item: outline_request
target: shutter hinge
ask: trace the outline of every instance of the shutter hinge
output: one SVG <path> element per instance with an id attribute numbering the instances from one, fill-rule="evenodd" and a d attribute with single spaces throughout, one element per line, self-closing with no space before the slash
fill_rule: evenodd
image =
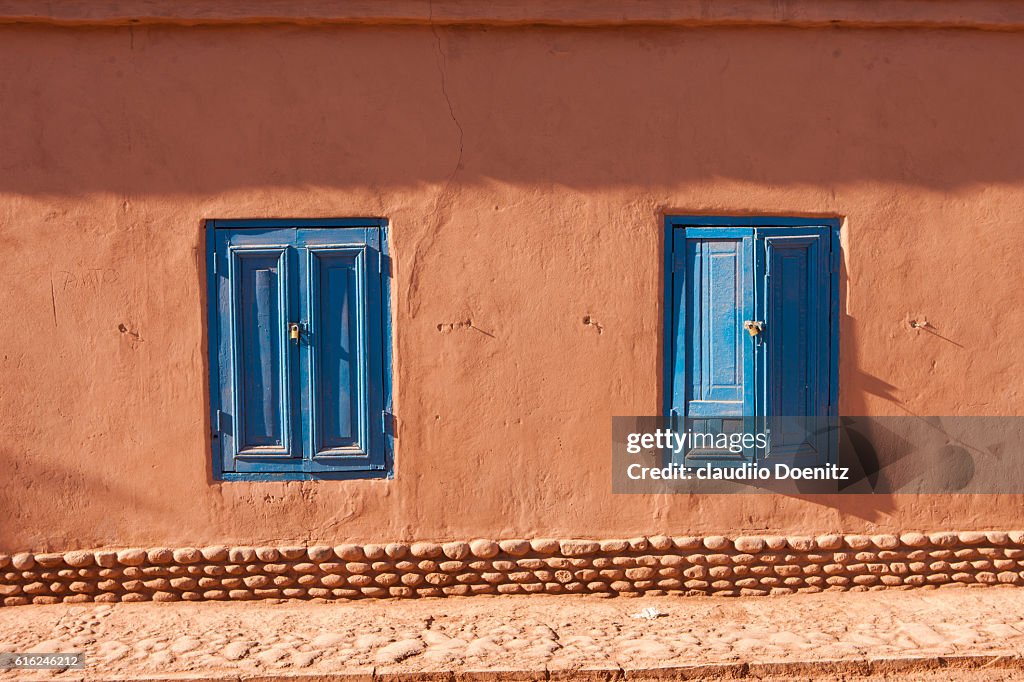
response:
<path id="1" fill-rule="evenodd" d="M 222 412 L 219 408 L 215 411 L 215 415 L 213 428 L 215 437 L 219 435 L 222 431 Z"/>
<path id="2" fill-rule="evenodd" d="M 213 259 L 212 268 L 213 274 L 217 274 L 218 272 L 217 260 L 218 260 L 216 252 L 215 251 L 213 255 Z"/>
<path id="3" fill-rule="evenodd" d="M 382 432 L 388 435 L 394 435 L 394 415 L 390 412 L 386 410 L 382 410 L 381 415 L 381 428 Z"/>

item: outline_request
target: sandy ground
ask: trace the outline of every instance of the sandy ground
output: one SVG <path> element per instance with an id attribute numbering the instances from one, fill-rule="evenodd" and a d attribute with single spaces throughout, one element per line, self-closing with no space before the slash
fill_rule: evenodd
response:
<path id="1" fill-rule="evenodd" d="M 839 680 L 844 679 L 975 680 L 1024 679 L 1024 589 L 982 588 L 812 594 L 744 599 L 680 598 L 603 599 L 573 596 L 516 596 L 331 603 L 287 602 L 66 605 L 0 608 L 0 652 L 82 651 L 88 659 L 85 671 L 0 671 L 0 680 L 193 678 L 198 679 L 263 679 L 286 676 L 294 680 L 385 678 L 453 679 L 449 673 L 490 672 L 485 678 L 494 680 L 517 671 L 516 679 L 689 679 L 694 677 Z M 632 617 L 648 607 L 662 614 L 651 621 Z"/>

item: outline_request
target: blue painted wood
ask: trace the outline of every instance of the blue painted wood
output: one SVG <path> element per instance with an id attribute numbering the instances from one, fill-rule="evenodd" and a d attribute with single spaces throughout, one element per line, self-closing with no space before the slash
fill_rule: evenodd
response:
<path id="1" fill-rule="evenodd" d="M 674 371 L 674 412 L 687 419 L 686 425 L 698 432 L 743 430 L 747 418 L 754 414 L 754 355 L 752 342 L 743 328 L 744 320 L 751 319 L 754 312 L 753 279 L 753 232 L 749 229 L 704 227 L 699 229 L 676 228 L 674 237 L 673 292 L 677 346 Z M 739 453 L 708 448 L 689 452 L 686 461 L 697 465 L 701 459 L 737 464 L 753 460 L 753 449 Z"/>
<path id="2" fill-rule="evenodd" d="M 841 222 L 837 217 L 792 217 L 770 216 L 748 216 L 744 217 L 728 216 L 702 216 L 682 215 L 666 217 L 673 227 L 721 226 L 746 228 L 753 227 L 824 227 L 831 229 L 838 230 Z"/>
<path id="3" fill-rule="evenodd" d="M 207 314 L 207 360 L 209 371 L 210 421 L 212 475 L 215 480 L 223 476 L 223 467 L 221 441 L 222 420 L 221 383 L 222 372 L 219 366 L 219 320 L 218 291 L 219 281 L 216 255 L 218 234 L 214 228 L 213 221 L 207 221 L 205 228 L 207 288 L 205 293 Z"/>
<path id="4" fill-rule="evenodd" d="M 691 384 L 686 409 L 687 416 L 740 416 L 744 414 L 744 361 L 750 348 L 743 338 L 743 320 L 752 310 L 751 292 L 749 287 L 750 239 L 719 239 L 709 237 L 687 240 L 688 262 L 690 266 L 688 286 L 690 305 L 687 312 L 692 336 L 689 358 Z"/>
<path id="5" fill-rule="evenodd" d="M 667 311 L 666 315 L 669 319 L 667 366 L 665 372 L 668 379 L 665 385 L 671 387 L 666 392 L 667 411 L 669 416 L 682 417 L 685 413 L 688 377 L 687 353 L 688 344 L 686 319 L 685 312 L 688 304 L 685 230 L 673 228 L 669 222 L 666 238 L 671 246 L 671 251 L 666 263 L 666 278 L 668 293 Z"/>
<path id="6" fill-rule="evenodd" d="M 723 226 L 688 226 L 684 229 L 688 239 L 707 238 L 715 238 L 719 239 L 734 238 L 740 239 L 746 237 L 751 237 L 753 233 L 751 227 Z"/>
<path id="7" fill-rule="evenodd" d="M 662 242 L 663 261 L 662 266 L 662 290 L 664 294 L 662 301 L 662 316 L 663 332 L 661 366 L 661 411 L 663 416 L 667 418 L 669 427 L 675 412 L 673 407 L 676 390 L 674 385 L 677 342 L 678 331 L 676 314 L 682 294 L 678 291 L 677 280 L 674 276 L 676 247 L 675 242 L 675 229 L 672 216 L 666 216 L 663 223 Z"/>
<path id="8" fill-rule="evenodd" d="M 289 247 L 294 238 L 294 230 L 284 229 L 240 233 L 226 230 L 216 232 L 214 262 L 217 272 L 214 279 L 217 317 L 216 332 L 218 389 L 216 393 L 220 419 L 218 468 L 222 471 L 301 470 L 301 447 L 296 423 L 297 403 L 293 378 L 298 359 L 287 346 L 286 324 L 296 309 L 297 295 L 295 261 Z"/>
<path id="9" fill-rule="evenodd" d="M 273 251 L 235 251 L 232 265 L 234 269 L 234 300 L 232 306 L 235 322 L 233 331 L 238 375 L 235 387 L 237 394 L 238 452 L 267 450 L 288 455 L 286 432 L 290 423 L 286 389 L 288 361 L 285 340 L 282 330 L 286 327 L 287 269 L 285 264 L 286 250 Z"/>
<path id="10" fill-rule="evenodd" d="M 764 460 L 802 466 L 827 463 L 830 457 L 825 418 L 829 415 L 831 284 L 830 236 L 826 228 L 805 227 L 800 229 L 758 228 L 756 251 L 759 313 L 765 322 L 764 342 L 758 346 L 758 377 L 760 413 L 771 428 L 770 444 L 763 454 Z"/>
<path id="11" fill-rule="evenodd" d="M 392 275 L 391 261 L 389 253 L 389 231 L 386 222 L 380 229 L 381 306 L 380 314 L 382 335 L 382 370 L 383 378 L 382 385 L 384 409 L 381 416 L 383 424 L 385 468 L 387 478 L 393 478 L 395 468 L 393 458 L 396 424 L 393 413 L 392 390 L 392 349 L 390 340 L 392 336 L 390 282 Z"/>
<path id="12" fill-rule="evenodd" d="M 830 423 L 838 425 L 838 402 L 839 368 L 838 358 L 840 353 L 839 336 L 840 302 L 840 276 L 842 265 L 842 255 L 840 237 L 840 228 L 838 224 L 829 228 L 831 254 L 830 297 L 829 373 L 830 377 L 829 390 L 829 402 L 828 415 L 833 418 Z M 829 461 L 834 463 L 836 455 L 834 439 L 829 439 Z"/>
<path id="13" fill-rule="evenodd" d="M 390 371 L 390 318 L 385 316 L 387 286 L 381 220 L 350 221 L 209 221 L 208 234 L 210 288 L 211 404 L 215 476 L 227 480 L 286 480 L 391 476 L 390 436 L 386 431 L 385 409 L 390 407 L 390 381 L 384 366 Z M 298 345 L 288 338 L 288 324 L 298 321 L 304 330 Z"/>
<path id="14" fill-rule="evenodd" d="M 313 456 L 319 456 L 333 450 L 341 454 L 347 449 L 354 449 L 360 454 L 364 453 L 366 426 L 365 422 L 366 402 L 365 393 L 367 353 L 366 342 L 366 311 L 363 303 L 365 272 L 365 250 L 320 249 L 310 251 L 310 284 L 312 300 L 310 324 L 312 339 L 310 347 L 317 362 L 310 386 L 318 427 L 314 433 Z"/>
<path id="15" fill-rule="evenodd" d="M 759 459 L 802 465 L 823 464 L 834 460 L 835 438 L 826 417 L 836 414 L 838 371 L 839 220 L 813 218 L 668 216 L 666 220 L 666 288 L 671 302 L 666 313 L 666 412 L 697 419 L 693 426 L 721 431 L 773 429 L 769 451 L 745 451 L 740 458 L 720 452 L 691 453 L 687 461 L 711 459 L 722 465 Z M 755 340 L 742 328 L 743 320 L 764 320 L 766 330 Z"/>
<path id="16" fill-rule="evenodd" d="M 308 337 L 302 348 L 303 411 L 309 415 L 304 441 L 306 451 L 310 453 L 307 470 L 385 469 L 384 399 L 381 307 L 382 303 L 381 230 L 353 229 L 299 230 L 297 242 L 305 264 L 305 314 L 302 319 L 308 330 Z"/>

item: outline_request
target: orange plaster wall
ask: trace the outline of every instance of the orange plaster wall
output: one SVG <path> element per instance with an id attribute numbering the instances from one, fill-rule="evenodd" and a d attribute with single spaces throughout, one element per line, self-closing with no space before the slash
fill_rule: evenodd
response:
<path id="1" fill-rule="evenodd" d="M 613 496 L 610 491 L 611 415 L 654 413 L 660 408 L 663 218 L 666 213 L 825 215 L 843 217 L 840 401 L 842 414 L 1003 415 L 1022 412 L 1024 369 L 1018 350 L 1024 314 L 1020 261 L 1024 250 L 1024 82 L 1013 74 L 1024 59 L 1024 40 L 1011 32 L 754 28 L 212 27 L 71 28 L 0 26 L 0 309 L 5 312 L 0 334 L 0 551 L 110 546 L 555 536 L 1008 528 L 1019 524 L 1020 497 L 886 496 L 803 499 L 779 496 Z M 394 481 L 223 483 L 211 481 L 206 367 L 204 218 L 333 216 L 387 216 L 392 228 L 397 468 Z M 910 330 L 908 319 L 924 315 L 941 336 Z"/>

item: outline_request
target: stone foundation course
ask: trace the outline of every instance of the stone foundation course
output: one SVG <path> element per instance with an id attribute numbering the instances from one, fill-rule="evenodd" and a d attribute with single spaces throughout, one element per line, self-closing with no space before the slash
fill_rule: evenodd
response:
<path id="1" fill-rule="evenodd" d="M 756 596 L 843 590 L 857 591 L 922 587 L 971 587 L 1024 584 L 1024 530 L 884 535 L 641 537 L 623 540 L 548 539 L 453 542 L 428 542 L 330 546 L 161 548 L 0 554 L 0 602 L 5 606 L 52 603 L 282 599 L 328 600 L 462 596 L 481 594 L 591 594 L 604 596 L 677 595 Z"/>

